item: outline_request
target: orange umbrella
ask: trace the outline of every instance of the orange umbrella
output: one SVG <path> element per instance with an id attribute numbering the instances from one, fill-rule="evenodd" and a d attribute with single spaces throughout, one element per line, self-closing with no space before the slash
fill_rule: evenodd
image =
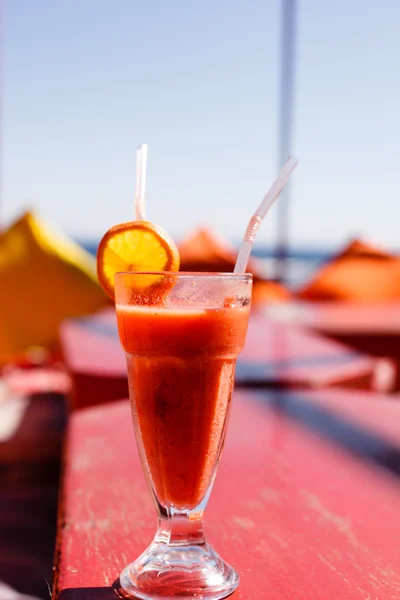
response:
<path id="1" fill-rule="evenodd" d="M 280 283 L 270 280 L 256 280 L 253 286 L 253 292 L 252 299 L 253 305 L 260 305 L 268 303 L 269 304 L 288 301 L 292 299 L 292 293 Z"/>
<path id="2" fill-rule="evenodd" d="M 400 259 L 392 254 L 383 251 L 360 240 L 354 240 L 346 248 L 319 270 L 315 277 L 296 294 L 300 299 L 315 301 L 333 301 L 337 300 L 346 301 L 371 302 L 400 300 Z"/>
<path id="3" fill-rule="evenodd" d="M 210 227 L 199 227 L 193 231 L 180 243 L 179 248 L 181 263 L 180 271 L 215 272 L 232 272 L 237 258 L 237 249 L 227 240 L 215 233 Z M 254 277 L 253 298 L 253 303 L 277 302 L 290 299 L 291 295 L 289 291 L 281 285 L 275 282 L 267 280 L 265 269 L 261 261 L 254 258 L 250 258 L 247 271 L 252 273 Z"/>
<path id="4" fill-rule="evenodd" d="M 190 233 L 179 245 L 182 271 L 213 272 L 232 272 L 237 258 L 237 250 L 229 241 L 219 236 L 212 229 L 204 227 L 199 227 Z M 253 273 L 256 279 L 264 277 L 262 264 L 255 259 L 250 259 L 247 271 Z"/>

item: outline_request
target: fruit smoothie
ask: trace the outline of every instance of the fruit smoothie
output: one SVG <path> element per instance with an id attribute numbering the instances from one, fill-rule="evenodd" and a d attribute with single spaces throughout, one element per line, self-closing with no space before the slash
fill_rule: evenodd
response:
<path id="1" fill-rule="evenodd" d="M 236 359 L 244 344 L 249 315 L 249 306 L 218 308 L 165 308 L 116 305 L 120 339 L 127 355 L 128 375 L 133 414 L 141 457 L 146 464 L 158 501 L 165 506 L 172 506 L 179 510 L 192 509 L 199 505 L 207 492 L 220 454 L 224 429 L 230 405 Z"/>

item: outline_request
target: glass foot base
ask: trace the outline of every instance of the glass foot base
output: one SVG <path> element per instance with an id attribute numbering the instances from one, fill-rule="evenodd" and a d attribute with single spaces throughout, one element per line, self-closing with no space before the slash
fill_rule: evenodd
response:
<path id="1" fill-rule="evenodd" d="M 120 598 L 149 600 L 154 599 L 171 600 L 181 597 L 214 600 L 218 600 L 227 596 L 235 590 L 239 583 L 239 575 L 233 568 L 224 562 L 221 558 L 208 544 L 183 546 L 160 543 L 153 543 L 137 560 L 123 569 L 118 580 L 113 585 L 114 590 Z"/>

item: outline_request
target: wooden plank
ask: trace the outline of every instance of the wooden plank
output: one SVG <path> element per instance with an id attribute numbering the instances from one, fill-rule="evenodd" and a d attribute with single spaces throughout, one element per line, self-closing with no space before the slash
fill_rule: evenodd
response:
<path id="1" fill-rule="evenodd" d="M 273 312 L 276 318 L 282 318 L 288 323 L 304 327 L 309 330 L 329 337 L 345 344 L 377 356 L 386 357 L 391 357 L 400 363 L 400 303 L 372 304 L 356 304 L 339 302 L 313 303 L 302 302 L 290 309 L 282 307 L 274 307 Z"/>
<path id="2" fill-rule="evenodd" d="M 274 390 L 264 397 L 264 401 L 272 404 L 275 409 L 326 439 L 339 445 L 354 454 L 379 465 L 400 477 L 400 406 L 388 395 L 348 390 L 329 390 L 309 391 Z"/>
<path id="3" fill-rule="evenodd" d="M 400 302 L 366 304 L 335 302 L 302 302 L 290 307 L 274 307 L 273 314 L 279 319 L 284 319 L 286 323 L 303 327 L 304 331 L 316 332 L 338 342 L 368 354 L 378 357 L 391 358 L 395 366 L 395 371 L 393 376 L 392 391 L 400 391 Z"/>
<path id="4" fill-rule="evenodd" d="M 116 321 L 115 309 L 107 309 L 87 318 L 69 320 L 63 323 L 60 329 L 60 338 L 64 359 L 72 380 L 71 404 L 73 409 L 100 404 L 128 396 L 125 357 L 119 342 Z"/>
<path id="5" fill-rule="evenodd" d="M 374 359 L 334 341 L 308 332 L 294 325 L 278 321 L 256 312 L 251 318 L 244 350 L 238 361 L 237 383 L 263 383 L 270 386 L 313 387 L 317 388 L 342 385 L 364 389 L 370 389 L 373 385 L 376 363 Z"/>
<path id="6" fill-rule="evenodd" d="M 241 575 L 241 585 L 232 598 L 251 600 L 278 598 L 282 600 L 349 600 L 387 600 L 400 597 L 400 576 L 398 570 L 400 555 L 400 480 L 369 462 L 365 462 L 326 442 L 286 416 L 268 392 L 235 391 L 231 421 L 221 467 L 206 515 L 208 537 L 225 558 L 238 569 Z M 124 565 L 136 557 L 151 540 L 155 530 L 155 514 L 144 480 L 136 450 L 127 400 L 110 405 L 78 411 L 71 418 L 66 449 L 63 500 L 60 515 L 54 598 L 81 600 L 114 598 L 110 587 Z"/>
<path id="7" fill-rule="evenodd" d="M 329 414 L 355 424 L 365 432 L 376 436 L 395 447 L 400 448 L 400 404 L 390 395 L 362 391 L 339 389 L 324 389 L 326 390 L 310 391 L 305 394 L 294 394 L 294 396 L 325 410 Z"/>
<path id="8" fill-rule="evenodd" d="M 238 360 L 236 379 L 237 385 L 269 387 L 275 386 L 310 387 L 346 386 L 370 389 L 373 385 L 376 360 L 337 343 L 303 331 L 294 326 L 277 322 L 255 312 L 251 317 L 245 348 Z M 119 344 L 114 311 L 110 309 L 92 317 L 68 321 L 63 324 L 60 335 L 65 360 L 72 377 L 74 393 L 73 402 L 75 407 L 97 404 L 126 396 L 128 392 L 127 386 L 125 358 Z"/>

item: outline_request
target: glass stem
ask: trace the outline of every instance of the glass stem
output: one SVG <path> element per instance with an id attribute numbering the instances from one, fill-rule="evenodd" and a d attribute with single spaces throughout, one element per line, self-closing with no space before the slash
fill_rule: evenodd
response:
<path id="1" fill-rule="evenodd" d="M 205 544 L 203 529 L 203 513 L 179 512 L 175 512 L 168 514 L 159 515 L 158 522 L 158 527 L 154 542 L 159 543 L 177 546 L 185 546 L 194 545 L 199 546 Z"/>

